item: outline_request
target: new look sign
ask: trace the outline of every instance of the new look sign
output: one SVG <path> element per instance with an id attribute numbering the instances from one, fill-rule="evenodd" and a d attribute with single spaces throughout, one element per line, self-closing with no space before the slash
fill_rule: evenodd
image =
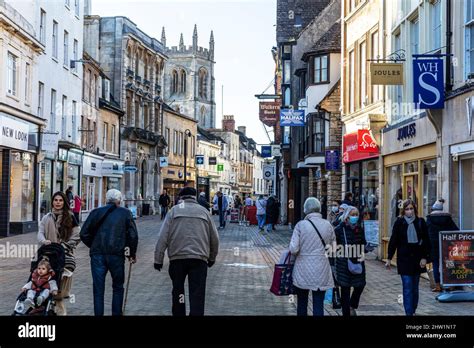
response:
<path id="1" fill-rule="evenodd" d="M 417 56 L 413 61 L 413 72 L 414 94 L 414 102 L 417 108 L 422 109 L 440 109 L 444 108 L 444 72 L 443 59 L 439 58 L 425 58 L 422 56 Z"/>

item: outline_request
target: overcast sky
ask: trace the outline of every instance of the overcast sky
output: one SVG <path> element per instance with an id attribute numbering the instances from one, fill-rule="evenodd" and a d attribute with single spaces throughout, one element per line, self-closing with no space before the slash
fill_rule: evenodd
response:
<path id="1" fill-rule="evenodd" d="M 258 117 L 258 102 L 254 95 L 262 93 L 272 81 L 274 73 L 274 65 L 271 49 L 275 44 L 276 0 L 92 0 L 92 14 L 103 16 L 112 16 L 121 15 L 130 18 L 142 30 L 149 35 L 161 41 L 161 30 L 165 25 L 167 46 L 178 46 L 180 33 L 183 33 L 185 46 L 192 45 L 192 36 L 195 23 L 198 27 L 198 45 L 208 48 L 211 29 L 214 31 L 215 45 L 215 74 L 217 127 L 221 128 L 222 102 L 221 89 L 224 84 L 224 115 L 233 114 L 236 119 L 236 126 L 243 125 L 247 127 L 247 134 L 260 144 L 269 142 L 263 126 Z M 275 93 L 271 86 L 267 93 Z"/>

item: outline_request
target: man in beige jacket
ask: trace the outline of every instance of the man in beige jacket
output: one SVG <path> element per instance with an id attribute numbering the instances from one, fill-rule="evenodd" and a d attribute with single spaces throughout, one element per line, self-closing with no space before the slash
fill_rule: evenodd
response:
<path id="1" fill-rule="evenodd" d="M 217 230 L 209 212 L 196 201 L 196 189 L 187 186 L 179 192 L 180 202 L 169 211 L 162 225 L 155 251 L 155 270 L 162 271 L 165 250 L 168 250 L 168 256 L 170 260 L 169 273 L 173 284 L 172 297 L 172 315 L 177 316 L 185 316 L 184 285 L 186 277 L 188 277 L 190 306 L 190 316 L 204 315 L 205 295 L 207 268 L 212 266 L 215 262 L 218 251 L 219 241 Z"/>

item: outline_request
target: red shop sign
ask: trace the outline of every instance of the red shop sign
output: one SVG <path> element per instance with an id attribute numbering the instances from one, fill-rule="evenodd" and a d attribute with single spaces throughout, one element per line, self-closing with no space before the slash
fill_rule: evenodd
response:
<path id="1" fill-rule="evenodd" d="M 377 152 L 360 152 L 359 149 L 358 132 L 355 132 L 344 135 L 343 140 L 343 163 L 348 163 L 376 157 L 378 157 L 378 146 L 377 148 Z"/>
<path id="2" fill-rule="evenodd" d="M 358 137 L 357 135 L 358 143 L 358 152 L 365 153 L 379 153 L 377 144 L 375 140 L 372 136 L 370 130 L 358 130 Z"/>

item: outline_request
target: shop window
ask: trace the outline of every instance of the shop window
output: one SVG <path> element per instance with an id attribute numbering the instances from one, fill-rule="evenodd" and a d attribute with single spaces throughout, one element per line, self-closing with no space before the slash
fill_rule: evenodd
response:
<path id="1" fill-rule="evenodd" d="M 40 170 L 40 179 L 41 177 L 40 186 L 40 219 L 47 213 L 51 211 L 52 186 L 52 174 L 53 166 L 52 161 L 46 160 L 41 163 Z"/>
<path id="2" fill-rule="evenodd" d="M 79 190 L 80 174 L 79 176 L 80 171 L 80 167 L 76 165 L 69 164 L 68 166 L 67 173 L 67 187 L 72 186 L 73 186 L 73 192 L 76 196 L 79 192 Z"/>
<path id="3" fill-rule="evenodd" d="M 370 161 L 362 161 L 362 188 L 361 193 L 359 199 L 360 203 L 359 204 L 361 211 L 364 220 L 378 220 L 378 207 L 379 193 L 378 186 L 379 188 L 378 175 L 378 160 L 374 160 Z"/>
<path id="4" fill-rule="evenodd" d="M 387 193 L 388 197 L 386 201 L 389 201 L 387 216 L 390 218 L 386 220 L 388 224 L 387 228 L 388 236 L 391 236 L 393 226 L 397 218 L 400 214 L 400 210 L 402 206 L 403 199 L 402 180 L 402 165 L 397 165 L 388 168 L 386 173 L 388 178 Z"/>
<path id="5" fill-rule="evenodd" d="M 360 184 L 359 180 L 360 172 L 360 163 L 353 163 L 349 165 L 348 170 L 347 182 L 346 191 L 349 192 L 353 193 L 353 205 L 357 207 L 359 202 L 358 203 L 359 195 L 359 190 Z"/>
<path id="6" fill-rule="evenodd" d="M 35 192 L 34 191 L 34 156 L 28 153 L 12 152 L 12 156 L 10 182 L 10 191 L 11 189 L 10 203 L 11 207 L 10 212 L 10 221 L 15 222 L 33 221 L 33 212 Z"/>
<path id="7" fill-rule="evenodd" d="M 460 168 L 460 197 L 461 206 L 460 209 L 460 220 L 461 218 L 460 228 L 466 230 L 470 230 L 474 229 L 474 206 L 472 203 L 472 197 L 474 197 L 474 158 L 470 158 L 461 161 Z"/>
<path id="8" fill-rule="evenodd" d="M 425 216 L 431 212 L 432 205 L 436 202 L 437 198 L 437 162 L 436 158 L 431 160 L 423 161 L 423 207 L 423 215 Z"/>
<path id="9" fill-rule="evenodd" d="M 406 163 L 405 166 L 405 173 L 413 173 L 418 174 L 418 162 L 416 161 L 414 162 Z"/>

